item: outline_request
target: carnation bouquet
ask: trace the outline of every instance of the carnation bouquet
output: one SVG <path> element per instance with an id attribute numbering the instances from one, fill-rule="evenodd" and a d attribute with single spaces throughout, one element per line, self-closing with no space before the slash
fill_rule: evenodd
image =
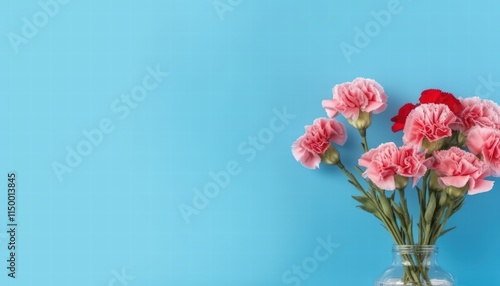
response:
<path id="1" fill-rule="evenodd" d="M 321 163 L 338 167 L 360 194 L 352 197 L 359 203 L 359 208 L 373 215 L 380 220 L 393 239 L 396 246 L 434 246 L 439 238 L 454 228 L 446 228 L 447 221 L 462 207 L 466 196 L 490 191 L 495 183 L 487 178 L 500 175 L 500 107 L 492 101 L 478 98 L 456 98 L 453 94 L 434 89 L 424 90 L 417 104 L 408 103 L 401 107 L 397 115 L 392 118 L 392 132 L 403 131 L 403 147 L 392 142 L 384 143 L 370 150 L 366 134 L 372 122 L 372 115 L 380 113 L 386 109 L 388 97 L 380 84 L 371 79 L 358 78 L 353 81 L 336 85 L 333 89 L 333 99 L 325 100 L 321 103 L 329 118 L 318 118 L 309 126 L 305 126 L 305 134 L 297 139 L 292 146 L 293 157 L 307 168 L 318 169 Z M 361 143 L 364 152 L 352 171 L 343 164 L 339 152 L 335 146 L 344 144 L 347 139 L 346 127 L 335 118 L 339 115 L 344 116 L 350 124 L 359 131 Z M 420 255 L 405 255 L 404 273 L 398 285 L 446 285 L 432 282 L 426 262 L 427 257 Z M 418 193 L 419 216 L 414 218 L 409 210 L 406 195 L 409 191 Z"/>

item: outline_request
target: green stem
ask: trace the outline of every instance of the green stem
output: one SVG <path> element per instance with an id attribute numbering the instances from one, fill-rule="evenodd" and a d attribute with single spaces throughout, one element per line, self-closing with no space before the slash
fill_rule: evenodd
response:
<path id="1" fill-rule="evenodd" d="M 427 171 L 424 176 L 423 179 L 422 183 L 422 187 L 418 193 L 420 207 L 419 228 L 419 240 L 418 244 L 421 245 L 425 245 L 425 241 L 426 239 L 425 235 L 426 223 L 424 215 L 426 211 L 427 199 L 426 200 L 427 188 L 427 184 L 430 173 L 430 171 Z"/>
<path id="2" fill-rule="evenodd" d="M 400 198 L 400 205 L 403 211 L 403 216 L 404 214 L 405 221 L 402 226 L 403 229 L 406 233 L 408 240 L 409 245 L 414 245 L 413 231 L 412 227 L 413 229 L 409 212 L 405 195 L 405 191 L 404 188 L 403 188 L 398 189 L 398 190 Z"/>
<path id="3" fill-rule="evenodd" d="M 425 219 L 425 215 L 427 208 L 427 200 L 428 184 L 428 180 L 430 175 L 430 171 L 427 171 L 424 176 L 422 182 L 422 188 L 418 192 L 418 196 L 420 208 L 419 226 L 418 245 L 428 245 L 429 236 L 426 231 L 429 227 Z M 425 258 L 420 258 L 417 255 L 415 258 L 418 270 L 423 280 L 427 282 L 430 286 L 430 281 L 428 275 L 428 271 L 423 264 Z M 421 282 L 418 279 L 417 282 Z"/>
<path id="4" fill-rule="evenodd" d="M 376 207 L 379 214 L 379 218 L 383 223 L 385 227 L 391 235 L 397 245 L 405 245 L 407 244 L 402 237 L 394 215 L 390 216 L 386 215 L 380 202 L 379 196 L 385 196 L 384 191 L 374 186 L 372 182 L 368 181 L 371 186 L 369 194 L 359 182 L 355 176 L 347 170 L 345 166 L 340 161 L 336 164 L 355 186 L 357 190 L 361 192 L 364 196 L 371 200 Z M 410 266 L 405 267 L 405 276 L 408 281 L 420 282 L 420 275 L 425 278 L 426 275 L 422 266 L 418 259 L 414 260 L 410 254 L 403 255 L 403 259 L 410 262 Z M 404 204 L 405 212 L 408 210 L 405 202 Z"/>
<path id="5" fill-rule="evenodd" d="M 452 212 L 453 208 L 453 203 L 451 202 L 450 201 L 447 205 L 445 214 L 444 212 L 443 220 L 440 224 L 439 227 L 433 237 L 431 237 L 431 239 L 430 243 L 435 244 L 440 236 L 441 233 L 444 227 L 453 214 Z"/>
<path id="6" fill-rule="evenodd" d="M 445 193 L 441 192 L 437 192 L 436 194 L 437 198 L 439 201 L 439 203 L 434 214 L 433 221 L 432 219 L 431 231 L 430 235 L 429 244 L 434 244 L 437 240 L 439 236 L 439 234 L 444 226 L 445 219 L 444 218 L 448 209 L 448 203 L 445 205 L 441 205 L 441 200 L 443 196 L 443 194 L 446 195 Z"/>
<path id="7" fill-rule="evenodd" d="M 371 187 L 371 194 L 365 191 L 363 187 L 359 182 L 355 176 L 347 170 L 345 166 L 339 161 L 337 165 L 361 193 L 366 197 L 371 200 L 373 204 L 377 207 L 379 216 L 378 218 L 384 223 L 384 225 L 398 245 L 403 245 L 404 242 L 398 230 L 397 224 L 395 224 L 394 219 L 387 216 L 384 212 L 380 202 L 375 191 Z M 385 196 L 381 190 L 382 194 Z"/>
<path id="8" fill-rule="evenodd" d="M 362 139 L 362 144 L 364 151 L 364 152 L 368 152 L 369 149 L 367 139 L 366 132 L 366 128 L 361 128 L 363 129 L 358 129 Z"/>
<path id="9" fill-rule="evenodd" d="M 355 176 L 347 170 L 340 160 L 339 161 L 337 164 L 337 165 L 350 180 L 350 181 L 354 183 L 356 188 L 364 195 L 368 198 L 372 199 L 370 195 L 365 191 L 363 187 L 359 182 Z"/>

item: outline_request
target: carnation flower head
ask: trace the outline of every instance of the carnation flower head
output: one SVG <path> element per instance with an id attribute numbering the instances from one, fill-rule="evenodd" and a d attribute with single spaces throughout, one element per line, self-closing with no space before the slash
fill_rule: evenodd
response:
<path id="1" fill-rule="evenodd" d="M 489 191 L 493 186 L 493 182 L 483 179 L 488 175 L 489 169 L 488 165 L 473 154 L 456 147 L 452 147 L 448 150 L 436 151 L 433 155 L 435 159 L 433 167 L 438 176 L 438 182 L 443 187 L 466 188 L 469 194 L 476 194 Z"/>
<path id="2" fill-rule="evenodd" d="M 428 104 L 423 104 L 415 108 L 408 116 L 404 129 L 403 142 L 408 145 L 426 149 L 429 151 L 433 151 L 440 148 L 444 139 L 452 135 L 452 130 L 450 125 L 456 121 L 456 117 L 446 104 L 438 104 L 430 103 Z"/>
<path id="3" fill-rule="evenodd" d="M 457 115 L 457 122 L 453 124 L 453 129 L 458 130 L 462 132 L 467 134 L 472 128 L 477 127 L 490 127 L 500 129 L 500 108 L 494 101 L 482 99 L 478 97 L 472 97 L 470 98 L 460 99 L 463 108 Z"/>
<path id="4" fill-rule="evenodd" d="M 436 104 L 444 104 L 455 114 L 459 113 L 462 109 L 461 103 L 453 94 L 437 89 L 427 89 L 422 92 L 419 99 L 419 103 L 416 104 L 408 103 L 402 106 L 398 112 L 399 113 L 390 120 L 394 123 L 392 127 L 392 132 L 397 132 L 403 130 L 408 116 L 410 112 L 420 105 L 423 104 L 435 103 Z"/>
<path id="5" fill-rule="evenodd" d="M 488 165 L 490 169 L 492 175 L 496 176 L 500 176 L 500 130 L 489 127 L 474 127 L 469 131 L 467 138 L 467 146 L 471 152 L 475 154 L 480 156 Z"/>
<path id="6" fill-rule="evenodd" d="M 444 104 L 455 114 L 459 113 L 462 109 L 461 102 L 452 94 L 448 92 L 444 92 L 438 89 L 427 89 L 422 92 L 419 101 L 422 104 L 434 103 L 437 104 Z"/>
<path id="7" fill-rule="evenodd" d="M 398 185 L 398 177 L 413 179 L 413 186 L 415 186 L 419 179 L 426 173 L 430 160 L 425 158 L 425 154 L 419 152 L 417 148 L 410 146 L 404 146 L 399 148 L 392 142 L 382 144 L 378 147 L 370 150 L 366 153 L 357 161 L 359 165 L 367 168 L 362 177 L 368 178 L 380 188 L 386 190 L 392 190 L 405 186 Z"/>
<path id="8" fill-rule="evenodd" d="M 314 169 L 319 168 L 319 165 L 322 160 L 322 156 L 331 146 L 330 142 L 342 145 L 347 141 L 347 133 L 344 125 L 336 120 L 334 119 L 319 118 L 315 120 L 313 124 L 305 127 L 305 134 L 297 139 L 292 146 L 292 152 L 296 160 L 303 164 L 306 168 Z M 329 153 L 330 158 L 333 155 L 331 151 Z"/>
<path id="9" fill-rule="evenodd" d="M 373 79 L 357 78 L 353 81 L 335 85 L 333 89 L 333 99 L 327 100 L 323 100 L 322 105 L 325 109 L 329 117 L 335 117 L 340 113 L 347 119 L 355 122 L 359 118 L 361 113 L 379 113 L 385 110 L 387 106 L 387 97 L 382 86 Z"/>

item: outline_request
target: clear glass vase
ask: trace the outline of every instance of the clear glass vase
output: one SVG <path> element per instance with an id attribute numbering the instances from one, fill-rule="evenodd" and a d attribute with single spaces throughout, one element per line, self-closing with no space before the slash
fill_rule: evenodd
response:
<path id="1" fill-rule="evenodd" d="M 376 286 L 426 286 L 454 286 L 454 281 L 452 275 L 443 270 L 436 262 L 437 250 L 437 246 L 407 245 L 397 245 L 393 247 L 393 263 L 375 282 Z"/>

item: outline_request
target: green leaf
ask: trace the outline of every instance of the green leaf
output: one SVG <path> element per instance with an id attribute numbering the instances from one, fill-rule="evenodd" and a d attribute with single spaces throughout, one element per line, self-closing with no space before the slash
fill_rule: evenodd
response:
<path id="1" fill-rule="evenodd" d="M 408 233 L 412 233 L 413 231 L 413 217 L 411 217 L 410 220 L 409 224 L 407 225 L 407 229 Z"/>
<path id="2" fill-rule="evenodd" d="M 366 179 L 365 177 L 365 181 L 368 182 L 369 186 L 370 184 L 371 190 L 379 190 L 379 189 L 370 179 Z"/>
<path id="3" fill-rule="evenodd" d="M 363 205 L 360 205 L 356 207 L 359 208 L 369 213 L 376 215 L 378 212 L 376 209 L 373 209 L 367 206 Z"/>
<path id="4" fill-rule="evenodd" d="M 383 212 L 389 218 L 393 218 L 393 213 L 389 199 L 382 193 L 379 197 Z"/>
<path id="5" fill-rule="evenodd" d="M 391 202 L 392 207 L 395 211 L 398 214 L 402 216 L 404 216 L 404 213 L 401 207 L 393 200 L 389 201 Z"/>
<path id="6" fill-rule="evenodd" d="M 455 202 L 452 210 L 452 214 L 456 213 L 457 212 L 461 209 L 463 205 L 465 200 L 465 196 L 463 197 L 456 202 Z"/>
<path id="7" fill-rule="evenodd" d="M 440 237 L 453 230 L 457 227 L 455 226 L 456 227 L 452 227 L 443 231 L 439 234 Z"/>
<path id="8" fill-rule="evenodd" d="M 427 223 L 431 223 L 432 219 L 434 215 L 434 212 L 436 208 L 436 198 L 434 193 L 432 192 L 430 195 L 429 200 L 426 211 L 424 216 L 425 220 Z"/>
<path id="9" fill-rule="evenodd" d="M 364 196 L 352 196 L 352 198 L 364 205 L 368 203 L 371 203 L 371 200 L 368 198 Z"/>
<path id="10" fill-rule="evenodd" d="M 429 239 L 430 231 L 430 225 L 428 224 L 426 226 L 425 224 L 424 234 L 424 238 L 425 236 L 428 240 Z M 428 242 L 429 241 L 425 242 L 428 243 Z"/>
<path id="11" fill-rule="evenodd" d="M 365 192 L 362 187 L 361 187 L 357 184 L 351 180 L 348 180 L 348 182 L 352 185 L 359 191 L 364 194 Z"/>

